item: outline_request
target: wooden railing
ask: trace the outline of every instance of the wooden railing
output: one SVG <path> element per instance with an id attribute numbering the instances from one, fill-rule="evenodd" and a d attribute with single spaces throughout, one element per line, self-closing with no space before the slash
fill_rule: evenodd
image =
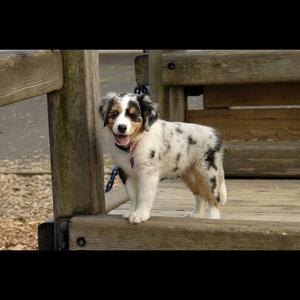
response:
<path id="1" fill-rule="evenodd" d="M 161 117 L 171 121 L 180 121 L 201 124 L 217 128 L 223 135 L 225 139 L 225 173 L 231 177 L 276 177 L 299 178 L 300 172 L 300 50 L 226 50 L 218 51 L 206 50 L 190 51 L 184 50 L 172 51 L 150 50 L 148 54 L 138 55 L 135 60 L 136 82 L 141 85 L 150 85 L 150 96 L 159 103 Z M 203 109 L 194 110 L 189 108 L 187 97 L 203 94 Z"/>

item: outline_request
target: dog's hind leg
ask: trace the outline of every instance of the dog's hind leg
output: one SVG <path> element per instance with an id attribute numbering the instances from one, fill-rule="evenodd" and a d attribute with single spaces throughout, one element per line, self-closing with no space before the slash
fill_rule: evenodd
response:
<path id="1" fill-rule="evenodd" d="M 203 218 L 205 213 L 206 204 L 206 200 L 202 197 L 200 195 L 201 190 L 200 190 L 195 177 L 192 171 L 187 171 L 184 175 L 180 176 L 185 183 L 190 189 L 193 192 L 194 196 L 194 209 L 183 216 L 188 217 L 194 217 Z"/>
<path id="2" fill-rule="evenodd" d="M 221 164 L 220 168 L 219 179 L 219 187 L 218 187 L 220 203 L 223 205 L 226 203 L 227 199 L 227 191 L 225 181 L 223 166 Z"/>
<path id="3" fill-rule="evenodd" d="M 191 211 L 185 214 L 184 217 L 205 218 L 204 217 L 206 205 L 206 201 L 203 197 L 202 199 L 199 194 L 195 194 L 194 197 L 195 197 L 194 200 L 195 201 L 194 205 L 194 209 Z"/>
<path id="4" fill-rule="evenodd" d="M 216 172 L 211 171 L 213 170 L 207 170 L 201 167 L 202 166 L 198 166 L 194 168 L 195 179 L 196 178 L 198 185 L 201 189 L 201 193 L 207 201 L 208 203 L 208 218 L 213 219 L 219 219 L 220 217 L 220 207 L 219 209 L 220 201 L 219 191 L 218 187 L 219 185 L 218 178 L 219 180 L 218 173 Z"/>

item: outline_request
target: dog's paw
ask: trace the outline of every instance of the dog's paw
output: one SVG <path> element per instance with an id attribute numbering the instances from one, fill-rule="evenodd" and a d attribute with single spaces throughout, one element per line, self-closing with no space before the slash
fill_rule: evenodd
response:
<path id="1" fill-rule="evenodd" d="M 138 224 L 147 221 L 150 217 L 150 213 L 143 211 L 134 211 L 136 212 L 131 212 L 129 218 L 129 222 L 132 224 Z"/>
<path id="2" fill-rule="evenodd" d="M 186 218 L 203 218 L 203 216 L 199 213 L 197 213 L 193 211 L 190 211 L 184 214 L 185 219 Z"/>
<path id="3" fill-rule="evenodd" d="M 122 216 L 124 219 L 129 219 L 129 217 L 131 213 L 131 211 L 127 211 L 123 213 Z"/>
<path id="4" fill-rule="evenodd" d="M 209 207 L 208 212 L 208 218 L 211 219 L 220 219 L 220 209 L 216 207 Z"/>

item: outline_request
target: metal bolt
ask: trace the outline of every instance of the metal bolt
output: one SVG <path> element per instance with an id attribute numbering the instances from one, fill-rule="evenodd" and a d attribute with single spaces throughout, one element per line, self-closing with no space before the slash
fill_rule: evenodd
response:
<path id="1" fill-rule="evenodd" d="M 68 222 L 67 221 L 63 221 L 59 224 L 59 228 L 61 232 L 66 233 L 68 230 Z"/>
<path id="2" fill-rule="evenodd" d="M 76 243 L 77 241 L 77 245 L 81 247 L 84 247 L 86 245 L 86 241 L 84 237 L 78 237 Z"/>
<path id="3" fill-rule="evenodd" d="M 168 69 L 173 70 L 175 69 L 175 64 L 173 63 L 169 63 L 168 65 Z"/>

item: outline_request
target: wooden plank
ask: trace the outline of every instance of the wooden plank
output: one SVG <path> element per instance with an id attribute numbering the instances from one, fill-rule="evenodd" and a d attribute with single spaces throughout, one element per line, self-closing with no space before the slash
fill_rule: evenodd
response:
<path id="1" fill-rule="evenodd" d="M 233 106 L 249 106 L 272 105 L 300 105 L 300 84 L 298 83 L 289 82 L 289 83 L 252 84 L 248 85 L 209 85 L 204 87 L 205 92 L 203 98 L 205 109 L 210 108 L 221 108 Z"/>
<path id="2" fill-rule="evenodd" d="M 170 87 L 169 90 L 169 121 L 172 121 L 185 122 L 185 114 L 187 107 L 187 98 L 183 87 Z"/>
<path id="3" fill-rule="evenodd" d="M 221 218 L 225 220 L 247 220 L 270 221 L 293 222 L 300 222 L 300 215 L 299 211 L 300 207 L 300 181 L 293 179 L 286 180 L 278 179 L 226 179 L 227 192 L 228 196 L 226 205 L 221 208 Z M 152 209 L 152 216 L 175 217 L 182 217 L 193 208 L 193 195 L 181 180 L 166 180 L 159 183 L 157 196 Z M 110 212 L 110 214 L 122 214 L 129 210 L 130 206 L 130 202 L 126 202 Z"/>
<path id="4" fill-rule="evenodd" d="M 300 50 L 219 50 L 217 51 L 205 50 L 199 51 L 177 51 L 163 54 L 162 67 L 162 76 L 164 85 L 201 85 L 234 84 L 267 83 L 270 82 L 290 82 L 300 81 Z"/>
<path id="5" fill-rule="evenodd" d="M 226 143 L 225 142 L 224 168 L 226 176 L 234 178 L 243 177 L 262 177 L 285 178 L 300 178 L 300 141 L 251 141 L 247 142 L 239 141 L 231 141 Z"/>
<path id="6" fill-rule="evenodd" d="M 161 118 L 168 121 L 169 115 L 168 90 L 164 86 L 162 82 L 162 70 L 161 70 L 163 50 L 149 50 L 149 66 L 148 71 L 149 81 L 150 97 L 153 101 L 159 105 L 159 113 Z"/>
<path id="7" fill-rule="evenodd" d="M 138 85 L 148 85 L 149 83 L 149 76 L 148 71 L 149 73 L 149 68 L 148 63 L 149 57 L 148 53 L 146 54 L 137 55 L 135 58 L 135 73 L 136 81 Z"/>
<path id="8" fill-rule="evenodd" d="M 278 213 L 271 212 L 267 213 L 265 212 L 261 213 L 245 212 L 238 211 L 237 213 L 232 212 L 228 212 L 228 209 L 224 209 L 221 214 L 223 220 L 245 220 L 266 221 L 289 222 L 295 222 L 299 223 L 299 213 L 291 213 L 285 214 L 281 211 Z M 188 210 L 187 209 L 183 210 L 158 210 L 154 209 L 152 212 L 152 216 L 159 217 L 184 217 Z M 127 209 L 120 209 L 116 210 L 112 210 L 109 214 L 114 215 L 122 215 L 129 210 Z M 191 210 L 192 208 L 188 209 Z"/>
<path id="9" fill-rule="evenodd" d="M 261 139 L 272 139 L 295 140 L 300 140 L 300 108 L 293 108 L 291 109 L 245 109 L 241 110 L 231 109 L 194 110 L 186 111 L 187 122 L 215 127 L 222 133 L 227 140 L 238 139 L 242 140 Z"/>
<path id="10" fill-rule="evenodd" d="M 105 212 L 105 204 L 103 188 L 103 170 L 102 151 L 100 143 L 100 119 L 97 102 L 99 99 L 99 68 L 98 51 L 86 50 L 67 50 L 63 52 L 64 86 L 60 92 L 55 92 L 48 94 L 48 101 L 50 141 L 54 207 L 54 213 L 55 219 L 65 217 L 71 217 L 77 214 L 96 214 Z"/>
<path id="11" fill-rule="evenodd" d="M 119 216 L 106 215 L 102 216 L 78 216 L 71 219 L 70 227 L 70 236 L 69 241 L 71 250 L 186 250 L 293 250 L 300 249 L 300 222 L 271 222 L 231 220 L 213 220 L 181 218 L 159 217 L 152 217 L 148 222 L 137 225 L 132 225 L 126 220 Z M 78 238 L 84 239 L 86 243 L 82 248 L 77 243 Z"/>
<path id="12" fill-rule="evenodd" d="M 54 50 L 34 50 L 32 51 L 8 51 L 0 52 L 0 106 L 11 104 L 25 99 L 45 94 L 52 91 L 61 89 L 63 82 L 62 60 L 60 51 Z"/>
<path id="13" fill-rule="evenodd" d="M 107 213 L 112 210 L 127 202 L 128 201 L 128 197 L 125 188 L 122 186 L 120 186 L 120 187 L 112 189 L 110 192 L 105 194 L 105 213 Z"/>

